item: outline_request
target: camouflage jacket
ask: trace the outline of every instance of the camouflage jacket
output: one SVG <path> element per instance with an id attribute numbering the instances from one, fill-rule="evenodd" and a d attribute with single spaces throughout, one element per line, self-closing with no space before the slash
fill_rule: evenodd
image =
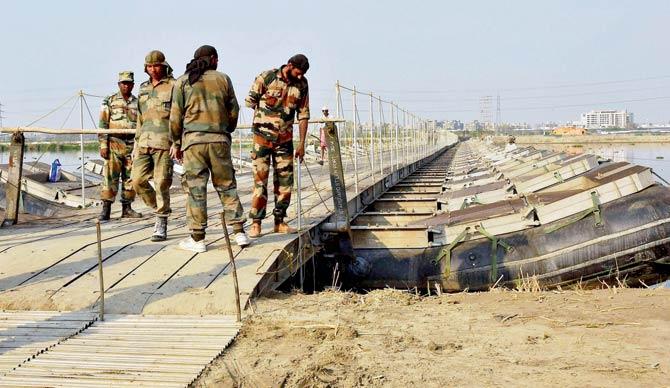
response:
<path id="1" fill-rule="evenodd" d="M 172 95 L 172 89 L 175 82 L 174 77 L 168 76 L 160 81 L 156 86 L 152 85 L 151 80 L 146 81 L 141 84 L 138 95 L 138 120 L 137 131 L 135 135 L 136 147 L 142 147 L 169 150 L 171 144 L 169 128 L 169 119 L 171 107 Z"/>
<path id="2" fill-rule="evenodd" d="M 118 93 L 105 97 L 102 102 L 98 127 L 104 129 L 132 129 L 136 127 L 138 101 L 136 97 L 131 94 L 130 98 L 127 102 L 123 97 L 119 91 Z M 109 134 L 101 134 L 98 136 L 101 148 L 108 148 Z M 112 136 L 123 140 L 127 143 L 132 143 L 134 136 L 133 134 L 121 134 Z"/>
<path id="3" fill-rule="evenodd" d="M 170 118 L 170 128 L 173 144 L 183 150 L 187 149 L 190 145 L 201 143 L 224 142 L 231 143 L 230 135 L 236 128 L 238 120 L 239 108 L 231 80 L 226 74 L 213 70 L 207 70 L 198 81 L 190 86 L 187 73 L 180 77 L 174 85 Z"/>
<path id="4" fill-rule="evenodd" d="M 266 71 L 257 76 L 245 100 L 246 106 L 254 109 L 253 126 L 253 132 L 273 142 L 283 143 L 292 139 L 293 123 L 297 112 L 297 120 L 310 119 L 308 83 L 306 78 L 291 82 L 282 76 L 282 68 Z"/>

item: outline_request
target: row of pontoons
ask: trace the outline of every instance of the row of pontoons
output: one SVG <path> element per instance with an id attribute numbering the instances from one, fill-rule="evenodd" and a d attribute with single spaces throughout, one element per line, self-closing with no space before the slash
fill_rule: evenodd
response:
<path id="1" fill-rule="evenodd" d="M 507 149 L 471 139 L 450 149 L 389 189 L 352 220 L 353 245 L 357 256 L 369 264 L 368 274 L 356 280 L 357 285 L 363 287 L 433 287 L 436 282 L 443 290 L 454 291 L 487 289 L 494 285 L 513 287 L 531 277 L 544 287 L 554 287 L 582 281 L 584 285 L 603 282 L 624 282 L 635 285 L 656 283 L 667 279 L 670 265 L 670 189 L 656 183 L 649 168 L 624 162 L 608 162 L 590 154 L 572 155 L 535 149 L 531 147 Z"/>

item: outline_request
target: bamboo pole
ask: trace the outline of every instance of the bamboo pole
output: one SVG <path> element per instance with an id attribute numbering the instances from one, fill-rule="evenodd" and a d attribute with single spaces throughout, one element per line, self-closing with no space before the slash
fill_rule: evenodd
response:
<path id="1" fill-rule="evenodd" d="M 236 305 L 236 313 L 237 321 L 240 322 L 241 320 L 241 307 L 238 278 L 234 256 L 232 249 L 229 235 L 226 222 L 225 216 L 225 212 L 222 212 L 221 215 L 222 225 L 224 233 L 229 259 L 232 266 L 232 270 L 234 285 Z"/>
<path id="2" fill-rule="evenodd" d="M 82 208 L 86 208 L 85 191 L 85 184 L 84 151 L 84 137 L 83 132 L 80 136 L 80 142 L 81 172 L 81 190 L 82 204 Z M 83 104 L 84 100 L 83 91 L 81 90 L 79 91 L 80 105 L 80 125 L 82 130 L 84 129 L 83 110 Z"/>
<path id="3" fill-rule="evenodd" d="M 377 98 L 379 105 L 379 158 L 380 177 L 384 177 L 384 156 L 383 138 L 384 126 L 385 124 L 383 118 L 383 111 L 382 102 L 381 98 Z"/>
<path id="4" fill-rule="evenodd" d="M 373 188 L 376 181 L 375 176 L 375 141 L 374 120 L 373 99 L 373 95 L 374 94 L 370 93 L 370 129 L 369 133 L 370 149 L 371 171 L 372 176 L 373 180 Z"/>
<path id="5" fill-rule="evenodd" d="M 101 236 L 101 230 L 100 221 L 96 220 L 97 247 L 98 259 L 98 268 L 100 291 L 100 295 L 99 316 L 100 320 L 104 322 L 104 289 L 103 266 L 102 259 Z"/>
<path id="6" fill-rule="evenodd" d="M 357 115 L 356 88 L 354 85 L 352 94 L 353 104 L 353 121 L 354 125 L 352 138 L 353 142 L 353 148 L 354 160 L 354 165 L 355 193 L 358 194 L 359 190 L 358 182 L 359 184 L 358 169 L 358 147 L 357 132 L 358 126 Z"/>
<path id="7" fill-rule="evenodd" d="M 11 136 L 11 141 L 9 150 L 8 171 L 7 181 L 5 185 L 6 208 L 5 217 L 0 226 L 7 226 L 17 224 L 19 219 L 19 211 L 21 207 L 21 185 L 23 169 L 23 159 L 25 148 L 25 139 L 23 133 L 16 133 Z"/>

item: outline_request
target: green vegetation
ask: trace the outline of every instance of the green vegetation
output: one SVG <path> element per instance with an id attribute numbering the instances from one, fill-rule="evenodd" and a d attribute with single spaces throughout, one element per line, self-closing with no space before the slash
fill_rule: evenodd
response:
<path id="1" fill-rule="evenodd" d="M 49 152 L 57 152 L 80 151 L 80 142 L 41 142 L 39 143 L 26 143 L 26 151 Z M 98 141 L 89 141 L 84 143 L 84 151 L 96 151 L 98 148 Z M 7 152 L 9 148 L 9 143 L 0 143 L 0 152 Z"/>

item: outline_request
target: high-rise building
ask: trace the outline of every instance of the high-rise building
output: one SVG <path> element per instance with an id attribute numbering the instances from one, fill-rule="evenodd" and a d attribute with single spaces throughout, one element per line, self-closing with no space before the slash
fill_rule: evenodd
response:
<path id="1" fill-rule="evenodd" d="M 633 123 L 633 114 L 626 111 L 608 110 L 594 110 L 581 114 L 581 125 L 588 129 L 609 128 L 629 128 Z"/>

